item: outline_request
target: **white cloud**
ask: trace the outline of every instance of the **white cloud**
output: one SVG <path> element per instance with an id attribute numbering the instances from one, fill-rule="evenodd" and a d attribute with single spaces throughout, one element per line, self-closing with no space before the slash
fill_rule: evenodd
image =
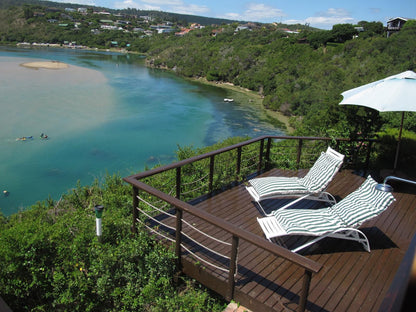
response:
<path id="1" fill-rule="evenodd" d="M 326 11 L 322 11 L 317 14 L 317 15 L 330 17 L 337 16 L 342 17 L 349 16 L 349 12 L 345 9 L 340 8 L 336 9 L 334 8 L 330 8 Z"/>
<path id="2" fill-rule="evenodd" d="M 310 26 L 324 29 L 332 29 L 332 26 L 336 24 L 353 24 L 357 21 L 349 15 L 351 14 L 347 10 L 343 9 L 337 9 L 331 8 L 326 11 L 319 12 L 313 16 L 307 18 L 303 20 L 294 20 L 296 19 L 282 21 L 283 23 L 290 24 L 304 24 L 308 23 Z"/>
<path id="3" fill-rule="evenodd" d="M 241 20 L 243 19 L 241 14 L 235 13 L 227 13 L 224 15 L 218 17 L 221 18 L 233 20 Z"/>
<path id="4" fill-rule="evenodd" d="M 170 6 L 177 6 L 185 4 L 180 0 L 143 0 L 140 2 L 144 2 L 147 3 L 151 5 Z"/>
<path id="5" fill-rule="evenodd" d="M 97 5 L 95 1 L 93 0 L 54 0 L 55 2 L 68 3 L 77 4 L 82 5 L 95 6 Z"/>
<path id="6" fill-rule="evenodd" d="M 370 8 L 370 12 L 373 14 L 378 14 L 382 11 L 381 8 Z"/>
<path id="7" fill-rule="evenodd" d="M 197 15 L 211 11 L 207 6 L 202 5 L 188 4 L 181 0 L 140 0 L 136 1 L 132 0 L 123 0 L 125 1 L 115 3 L 115 8 L 119 9 L 126 8 L 133 8 L 145 10 L 158 10 L 168 12 L 179 13 L 184 14 Z"/>
<path id="8" fill-rule="evenodd" d="M 182 14 L 195 15 L 200 15 L 208 12 L 211 10 L 206 6 L 201 6 L 193 4 L 189 4 L 191 5 L 185 5 L 172 7 L 173 12 Z"/>
<path id="9" fill-rule="evenodd" d="M 240 20 L 259 22 L 269 22 L 278 21 L 282 17 L 287 15 L 281 10 L 264 4 L 256 3 L 250 3 L 246 6 L 246 10 L 241 14 L 237 13 L 227 13 L 222 17 L 227 19 Z"/>
<path id="10" fill-rule="evenodd" d="M 281 17 L 286 16 L 286 14 L 284 14 L 282 10 L 268 6 L 264 4 L 258 4 L 252 3 L 250 4 L 249 4 L 247 9 L 244 13 L 244 15 L 248 20 L 259 21 L 268 21 L 272 20 L 276 21 L 277 20 Z"/>
<path id="11" fill-rule="evenodd" d="M 138 1 L 129 0 L 125 0 L 121 2 L 115 2 L 114 4 L 114 8 L 117 9 L 133 8 L 137 9 L 146 10 L 161 10 L 161 7 L 159 6 L 150 5 L 145 3 L 142 3 L 142 1 L 136 2 Z"/>

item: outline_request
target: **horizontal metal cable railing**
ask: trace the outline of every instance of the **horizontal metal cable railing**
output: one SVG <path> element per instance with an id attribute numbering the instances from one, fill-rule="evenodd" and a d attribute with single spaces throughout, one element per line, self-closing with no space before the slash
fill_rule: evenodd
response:
<path id="1" fill-rule="evenodd" d="M 231 260 L 229 256 L 223 254 L 209 247 L 205 244 L 198 240 L 193 238 L 190 230 L 192 230 L 202 235 L 202 236 L 225 246 L 231 246 L 231 243 L 226 242 L 222 240 L 216 238 L 200 230 L 187 221 L 183 217 L 182 221 L 184 225 L 186 225 L 189 230 L 182 229 L 182 233 L 187 239 L 206 250 L 224 259 Z M 168 233 L 164 233 L 159 227 L 170 229 L 175 234 L 176 229 L 165 222 L 163 222 L 153 217 L 151 214 L 144 210 L 139 208 L 140 206 L 137 209 L 144 215 L 146 216 L 147 220 L 150 220 L 158 226 L 150 226 L 144 221 L 137 217 L 137 221 L 144 225 L 147 229 L 165 239 L 174 243 L 175 239 L 171 237 Z M 216 269 L 229 273 L 229 269 L 216 265 L 208 260 L 203 258 L 191 250 L 186 244 L 182 242 L 181 247 L 198 260 Z M 155 206 L 142 198 L 138 195 L 138 200 L 143 203 L 148 207 L 157 212 L 169 218 L 176 219 L 176 215 L 165 211 Z"/>

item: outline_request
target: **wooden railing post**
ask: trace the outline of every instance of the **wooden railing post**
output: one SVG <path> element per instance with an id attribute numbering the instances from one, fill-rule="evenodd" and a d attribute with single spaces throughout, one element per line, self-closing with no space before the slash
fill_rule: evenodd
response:
<path id="1" fill-rule="evenodd" d="M 179 272 L 182 270 L 181 255 L 181 251 L 182 231 L 182 217 L 183 213 L 181 209 L 177 208 L 176 209 L 176 226 L 175 239 L 175 243 L 176 267 L 177 272 Z"/>
<path id="2" fill-rule="evenodd" d="M 209 181 L 209 193 L 211 194 L 213 191 L 213 179 L 214 175 L 215 161 L 215 156 L 213 155 L 211 156 L 210 157 L 210 164 Z"/>
<path id="3" fill-rule="evenodd" d="M 181 167 L 177 167 L 176 170 L 176 198 L 180 199 L 181 193 Z"/>
<path id="4" fill-rule="evenodd" d="M 134 186 L 133 187 L 133 215 L 132 213 L 133 220 L 132 227 L 131 229 L 134 234 L 137 234 L 137 229 L 136 224 L 138 216 L 138 209 L 137 209 L 139 204 L 138 193 L 138 188 Z"/>
<path id="5" fill-rule="evenodd" d="M 235 274 L 237 270 L 237 257 L 238 253 L 239 237 L 234 235 L 233 234 L 232 241 L 231 253 L 230 262 L 230 266 L 228 280 L 228 289 L 226 297 L 227 300 L 230 301 L 233 299 L 234 294 L 235 278 Z"/>
<path id="6" fill-rule="evenodd" d="M 372 147 L 372 143 L 374 142 L 370 141 L 369 140 L 368 145 L 366 157 L 364 168 L 365 172 L 365 177 L 367 174 L 367 173 L 369 166 L 371 151 Z"/>
<path id="7" fill-rule="evenodd" d="M 266 149 L 265 161 L 266 161 L 265 169 L 268 170 L 269 170 L 271 166 L 270 161 L 270 157 L 271 147 L 272 139 L 270 138 L 268 138 Z"/>
<path id="8" fill-rule="evenodd" d="M 257 168 L 258 173 L 260 173 L 262 169 L 263 156 L 264 146 L 264 140 L 263 138 L 260 142 L 259 159 L 258 170 Z"/>
<path id="9" fill-rule="evenodd" d="M 302 290 L 299 301 L 298 311 L 301 312 L 305 311 L 307 300 L 307 299 L 309 292 L 310 284 L 312 276 L 312 272 L 308 270 L 305 270 L 305 272 L 303 280 Z"/>
<path id="10" fill-rule="evenodd" d="M 299 142 L 297 151 L 297 155 L 296 166 L 298 170 L 300 166 L 301 155 L 302 151 L 303 141 L 302 139 L 299 139 Z"/>
<path id="11" fill-rule="evenodd" d="M 237 160 L 236 177 L 236 181 L 238 182 L 240 180 L 239 176 L 241 171 L 241 162 L 242 148 L 240 145 L 237 149 Z"/>
<path id="12" fill-rule="evenodd" d="M 336 139 L 336 144 L 335 148 L 338 152 L 339 151 L 340 141 Z"/>

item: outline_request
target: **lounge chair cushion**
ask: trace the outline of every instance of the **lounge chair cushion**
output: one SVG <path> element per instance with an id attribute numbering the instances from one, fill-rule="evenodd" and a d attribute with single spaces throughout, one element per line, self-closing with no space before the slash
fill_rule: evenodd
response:
<path id="1" fill-rule="evenodd" d="M 367 220 L 371 219 L 379 214 L 395 200 L 392 193 L 380 191 L 374 188 L 378 183 L 372 179 L 370 175 L 366 180 L 358 189 L 347 196 L 341 201 L 331 207 L 334 212 L 344 223 L 346 227 L 357 227 Z"/>
<path id="2" fill-rule="evenodd" d="M 309 235 L 318 236 L 345 227 L 342 221 L 337 218 L 334 218 L 333 213 L 330 208 L 324 208 L 322 209 L 291 209 L 277 210 L 273 212 L 273 216 L 268 218 L 275 218 L 278 224 L 283 228 L 283 232 L 286 235 L 294 234 L 299 235 Z"/>
<path id="3" fill-rule="evenodd" d="M 256 191 L 260 198 L 267 196 L 286 194 L 301 194 L 310 192 L 314 193 L 319 192 L 325 189 L 332 179 L 332 178 L 339 169 L 342 164 L 342 159 L 337 159 L 323 152 L 308 172 L 305 177 L 301 178 L 293 177 L 266 177 L 253 179 L 249 181 Z"/>
<path id="4" fill-rule="evenodd" d="M 292 209 L 276 210 L 271 213 L 287 234 L 296 233 L 296 234 L 319 235 L 337 230 L 341 228 L 354 228 L 359 226 L 364 222 L 378 215 L 383 211 L 395 200 L 391 193 L 376 190 L 374 186 L 378 184 L 369 175 L 364 183 L 355 191 L 347 196 L 341 201 L 331 207 L 318 209 Z"/>
<path id="5" fill-rule="evenodd" d="M 369 175 L 367 180 L 355 191 L 331 207 L 319 209 L 278 209 L 274 211 L 267 217 L 257 219 L 267 239 L 289 235 L 304 235 L 315 236 L 315 238 L 291 250 L 296 252 L 305 248 L 313 244 L 326 237 L 330 237 L 353 240 L 361 243 L 368 252 L 370 252 L 370 246 L 366 235 L 358 229 L 361 224 L 377 216 L 387 209 L 390 204 L 395 200 L 391 193 L 380 191 L 374 188 L 377 184 Z"/>
<path id="6" fill-rule="evenodd" d="M 260 198 L 267 196 L 279 195 L 288 194 L 300 194 L 307 193 L 309 190 L 302 185 L 298 183 L 299 178 L 295 177 L 265 177 L 253 179 L 249 181 L 250 183 L 255 189 Z"/>
<path id="7" fill-rule="evenodd" d="M 325 189 L 328 185 L 331 182 L 332 178 L 339 169 L 342 164 L 343 160 L 335 158 L 331 156 L 326 153 L 322 152 L 321 154 L 310 170 L 308 172 L 305 177 L 301 178 L 298 182 L 311 192 L 319 192 Z"/>

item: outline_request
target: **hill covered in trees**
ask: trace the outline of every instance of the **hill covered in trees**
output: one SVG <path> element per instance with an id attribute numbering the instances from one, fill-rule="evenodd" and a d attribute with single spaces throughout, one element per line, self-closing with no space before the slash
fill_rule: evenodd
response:
<path id="1" fill-rule="evenodd" d="M 416 23 L 409 20 L 401 31 L 387 39 L 382 23 L 362 22 L 357 25 L 335 25 L 331 31 L 316 30 L 303 25 L 262 24 L 207 20 L 159 12 L 160 15 L 135 10 L 113 11 L 103 14 L 94 13 L 98 8 L 84 6 L 87 11 L 78 11 L 78 5 L 25 0 L 1 0 L 0 5 L 0 44 L 8 44 L 41 42 L 66 46 L 69 42 L 90 47 L 105 48 L 113 47 L 146 54 L 148 66 L 170 70 L 182 77 L 191 78 L 203 77 L 212 82 L 228 82 L 257 92 L 264 97 L 264 106 L 289 116 L 297 134 L 317 136 L 350 137 L 372 135 L 383 127 L 398 127 L 399 114 L 392 113 L 383 114 L 364 108 L 338 106 L 342 91 L 407 70 L 416 70 Z M 29 209 L 7 218 L 0 214 L 0 294 L 15 311 L 46 311 L 50 310 L 111 311 L 223 311 L 225 302 L 212 298 L 203 288 L 184 278 L 180 288 L 172 282 L 174 275 L 174 256 L 172 251 L 162 248 L 143 232 L 133 238 L 130 233 L 131 205 L 131 189 L 125 185 L 119 177 L 109 175 L 103 185 L 96 182 L 91 186 L 78 186 L 56 203 L 51 199 L 33 206 Z M 92 208 L 97 202 L 106 206 L 103 243 L 98 242 L 93 231 L 94 221 Z M 416 114 L 408 114 L 404 124 L 405 129 L 416 131 Z M 167 33 L 158 33 L 164 27 L 174 30 Z M 198 23 L 199 27 L 191 27 L 190 23 Z M 414 147 L 408 153 L 414 155 Z M 379 154 L 387 154 L 383 149 Z"/>
<path id="2" fill-rule="evenodd" d="M 354 32 L 353 25 L 335 25 L 332 31 L 304 31 L 298 34 L 286 34 L 271 26 L 236 32 L 232 26 L 222 27 L 220 32 L 213 36 L 211 29 L 204 29 L 193 32 L 181 38 L 156 38 L 148 39 L 152 44 L 142 51 L 147 53 L 149 65 L 173 70 L 179 75 L 187 77 L 205 77 L 209 80 L 231 82 L 236 85 L 253 90 L 264 96 L 264 104 L 267 108 L 278 111 L 292 118 L 292 124 L 300 134 L 321 136 L 334 135 L 349 137 L 357 133 L 369 134 L 379 130 L 381 125 L 391 120 L 391 114 L 383 114 L 384 122 L 378 118 L 378 113 L 368 109 L 353 107 L 339 107 L 338 103 L 342 100 L 341 92 L 407 70 L 415 70 L 416 64 L 416 23 L 408 22 L 400 32 L 388 38 L 384 35 L 383 27 L 377 32 L 372 31 Z M 410 116 L 406 123 L 406 129 L 416 131 L 416 120 Z M 399 122 L 393 121 L 391 125 L 398 126 Z M 143 47 L 137 46 L 139 50 Z"/>
<path id="3" fill-rule="evenodd" d="M 109 48 L 113 47 L 146 54 L 148 66 L 170 70 L 183 77 L 195 78 L 204 77 L 210 81 L 227 82 L 258 92 L 264 99 L 263 103 L 266 108 L 278 111 L 290 117 L 292 125 L 298 134 L 323 136 L 332 135 L 352 137 L 358 133 L 366 135 L 380 130 L 381 125 L 398 127 L 397 114 L 382 114 L 381 119 L 377 112 L 362 108 L 337 106 L 342 98 L 340 94 L 345 90 L 407 70 L 416 70 L 416 21 L 408 21 L 400 32 L 387 38 L 382 23 L 362 21 L 357 25 L 344 24 L 334 25 L 332 30 L 317 30 L 304 25 L 293 25 L 246 23 L 211 19 L 192 16 L 185 16 L 162 12 L 140 11 L 135 9 L 117 10 L 105 10 L 105 15 L 99 13 L 101 8 L 84 6 L 82 12 L 79 5 L 47 2 L 22 0 L 18 1 L 4 1 L 0 14 L 0 44 L 24 42 L 39 42 L 62 45 L 72 43 L 77 45 L 100 48 Z M 416 131 L 416 119 L 413 114 L 408 114 L 405 123 L 405 129 Z"/>
<path id="4" fill-rule="evenodd" d="M 105 11 L 114 14 L 130 16 L 150 16 L 155 19 L 165 20 L 177 22 L 184 24 L 189 23 L 198 23 L 202 25 L 207 25 L 228 23 L 236 21 L 227 19 L 207 17 L 167 12 L 151 10 L 142 10 L 133 8 L 119 9 L 113 9 L 83 4 L 67 3 L 49 1 L 35 0 L 0 0 L 0 8 L 7 9 L 13 7 L 17 7 L 30 5 L 35 7 L 56 8 L 64 10 L 70 8 L 74 9 L 83 8 L 99 11 Z"/>

